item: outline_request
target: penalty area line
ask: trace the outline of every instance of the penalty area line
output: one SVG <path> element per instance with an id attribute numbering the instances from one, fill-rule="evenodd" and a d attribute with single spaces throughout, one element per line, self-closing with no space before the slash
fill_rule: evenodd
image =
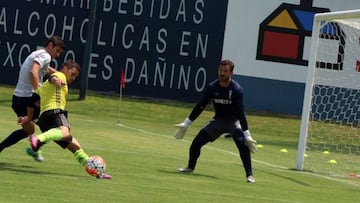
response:
<path id="1" fill-rule="evenodd" d="M 273 164 L 266 162 L 254 159 L 252 159 L 252 161 L 263 165 L 269 166 L 276 169 L 289 171 L 290 172 L 299 173 L 303 173 L 305 174 L 314 176 L 333 181 L 339 182 L 358 187 L 360 187 L 360 185 L 355 183 L 344 180 L 338 179 L 323 175 L 309 172 L 305 171 L 297 171 L 290 168 L 279 165 Z M 138 128 L 132 127 L 119 123 L 115 124 L 120 127 L 150 135 L 160 136 L 166 138 L 171 138 L 175 139 L 171 136 L 167 135 L 148 131 Z M 203 146 L 209 149 L 228 154 L 235 156 L 239 156 L 239 154 L 226 150 L 210 146 Z M 184 139 L 179 140 L 179 141 L 187 143 L 191 143 L 192 142 Z M 111 122 L 102 121 L 100 122 L 109 123 L 113 123 Z M 93 122 L 94 121 L 88 120 L 89 122 Z"/>
<path id="2" fill-rule="evenodd" d="M 168 138 L 174 138 L 168 135 L 152 132 L 141 129 L 128 126 L 124 125 L 125 124 L 118 123 L 117 125 L 121 127 L 129 129 L 135 131 L 151 135 L 155 135 Z M 205 145 L 204 147 L 210 149 L 227 154 L 233 155 L 235 156 L 239 156 L 239 154 L 226 150 L 210 146 Z M 265 165 L 280 169 L 289 169 L 289 168 L 282 166 L 269 163 L 261 161 L 254 159 L 252 159 L 252 161 Z M 184 139 L 182 139 L 178 141 L 180 141 L 188 143 L 190 143 L 192 142 Z"/>

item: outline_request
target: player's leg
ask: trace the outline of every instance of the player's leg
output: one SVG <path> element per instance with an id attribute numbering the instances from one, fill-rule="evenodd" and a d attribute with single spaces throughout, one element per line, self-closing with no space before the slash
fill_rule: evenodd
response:
<path id="1" fill-rule="evenodd" d="M 69 140 L 63 141 L 65 140 L 60 141 L 56 141 L 56 143 L 62 147 L 64 150 L 65 148 L 67 149 L 73 153 L 75 158 L 80 164 L 84 166 L 87 161 L 90 157 L 84 150 L 76 138 L 70 135 L 71 136 L 71 140 L 67 139 Z M 104 173 L 101 174 L 96 177 L 99 179 L 112 179 L 112 176 L 108 174 Z"/>
<path id="2" fill-rule="evenodd" d="M 239 128 L 235 128 L 233 131 L 233 139 L 239 151 L 240 155 L 245 171 L 247 179 L 247 181 L 251 183 L 255 182 L 255 180 L 253 176 L 251 159 L 251 155 L 249 149 L 246 144 L 245 139 L 245 138 L 241 129 Z"/>
<path id="3" fill-rule="evenodd" d="M 44 156 L 43 158 L 42 152 L 41 150 L 35 151 L 37 152 L 33 151 L 30 147 L 27 147 L 25 150 L 28 155 L 33 157 L 35 161 L 43 162 L 44 160 Z M 27 135 L 25 136 L 27 137 L 33 135 L 35 131 L 35 123 L 32 121 L 24 123 L 23 122 L 22 126 Z"/>
<path id="4" fill-rule="evenodd" d="M 211 141 L 209 134 L 203 129 L 202 129 L 194 139 L 190 147 L 189 152 L 189 156 L 188 167 L 194 170 L 198 159 L 200 155 L 201 151 L 201 148 L 206 144 Z"/>
<path id="5" fill-rule="evenodd" d="M 73 153 L 76 159 L 80 164 L 84 165 L 89 158 L 89 157 L 83 149 L 77 139 L 73 137 L 70 133 L 70 125 L 67 119 L 67 114 L 64 110 L 64 112 L 56 113 L 54 114 L 50 112 L 46 112 L 41 115 L 38 123 L 40 128 L 44 133 L 40 134 L 37 136 L 31 136 L 30 139 L 31 146 L 35 152 L 41 145 L 51 140 L 54 141 L 64 149 L 66 148 Z M 96 178 L 103 179 L 111 179 L 112 177 L 107 174 L 101 174 Z"/>
<path id="6" fill-rule="evenodd" d="M 196 164 L 201 152 L 201 148 L 206 144 L 215 140 L 223 133 L 220 129 L 221 129 L 219 126 L 221 122 L 221 120 L 212 119 L 204 128 L 202 128 L 194 139 L 190 147 L 189 152 L 189 159 L 187 167 L 182 168 L 178 169 L 180 172 L 192 172 L 195 168 Z"/>
<path id="7" fill-rule="evenodd" d="M 40 134 L 35 136 L 36 135 L 31 135 L 30 138 L 30 142 L 31 148 L 35 151 L 36 151 L 44 144 L 52 140 L 53 141 L 57 141 L 69 139 L 70 135 L 69 131 L 70 127 L 70 126 L 67 119 L 65 114 L 62 112 L 46 111 L 48 112 L 45 112 L 40 116 L 38 124 L 40 128 L 43 133 Z"/>
<path id="8" fill-rule="evenodd" d="M 75 159 L 82 165 L 84 165 L 88 159 L 89 157 L 89 155 L 85 152 L 76 138 L 70 135 L 68 139 L 65 140 L 55 141 L 58 145 L 64 149 L 67 149 L 74 154 Z"/>
<path id="9" fill-rule="evenodd" d="M 4 149 L 9 147 L 15 144 L 19 141 L 27 137 L 35 132 L 35 126 L 34 122 L 30 121 L 29 121 L 22 124 L 22 128 L 14 131 L 8 136 L 0 143 L 0 152 Z M 18 118 L 27 116 L 27 107 L 32 98 L 28 97 L 18 97 L 14 95 L 13 94 L 12 101 L 12 108 L 18 117 Z M 28 154 L 33 157 L 36 161 L 43 161 L 44 159 L 41 153 L 41 151 L 37 152 L 33 152 L 31 148 L 27 148 L 29 149 L 26 149 L 27 154 Z M 34 118 L 38 118 L 38 107 L 34 112 Z"/>
<path id="10" fill-rule="evenodd" d="M 89 156 L 83 151 L 78 141 L 74 137 L 70 135 L 70 125 L 67 119 L 66 112 L 57 113 L 53 114 L 50 112 L 46 112 L 39 118 L 39 125 L 43 133 L 36 136 L 32 136 L 30 140 L 31 140 L 31 145 L 34 150 L 38 149 L 42 144 L 52 140 L 54 141 L 64 149 L 66 148 L 70 150 L 74 154 L 76 158 L 81 164 L 85 163 Z"/>
<path id="11" fill-rule="evenodd" d="M 4 149 L 9 147 L 15 144 L 21 140 L 29 136 L 28 132 L 32 131 L 33 133 L 35 128 L 35 127 L 32 122 L 28 122 L 23 124 L 23 126 L 26 129 L 22 128 L 14 131 L 5 138 L 0 144 L 0 152 Z M 34 130 L 31 130 L 32 129 Z"/>
<path id="12" fill-rule="evenodd" d="M 15 144 L 19 141 L 27 137 L 27 136 L 31 134 L 35 131 L 35 127 L 33 123 L 34 122 L 27 122 L 22 125 L 22 128 L 14 131 L 5 138 L 0 144 L 0 152 L 4 149 L 11 146 Z M 27 115 L 27 105 L 30 99 L 31 98 L 25 97 L 18 97 L 14 95 L 13 94 L 12 103 L 12 107 L 14 111 L 18 117 L 22 117 Z"/>
<path id="13" fill-rule="evenodd" d="M 35 123 L 32 121 L 30 121 L 22 124 L 23 130 L 26 134 L 26 136 L 24 138 L 29 136 L 33 134 L 34 134 L 35 130 Z M 44 157 L 42 155 L 42 151 L 40 150 L 36 151 L 38 152 L 33 151 L 30 147 L 27 147 L 26 150 L 25 150 L 28 155 L 33 157 L 34 159 L 35 160 L 40 162 L 44 161 Z"/>
<path id="14" fill-rule="evenodd" d="M 89 155 L 85 152 L 76 138 L 71 136 L 72 138 L 72 139 L 66 147 L 67 149 L 73 153 L 75 158 L 80 164 L 85 165 L 86 161 L 89 159 Z"/>
<path id="15" fill-rule="evenodd" d="M 75 158 L 83 167 L 90 157 L 84 150 L 76 138 L 70 135 L 70 139 L 58 141 L 55 141 L 56 143 L 64 149 L 66 148 L 67 149 L 73 153 Z M 102 179 L 112 179 L 112 176 L 108 174 L 104 173 L 103 173 L 99 175 L 95 178 Z"/>
<path id="16" fill-rule="evenodd" d="M 22 139 L 23 139 L 29 136 L 21 129 L 19 129 L 14 131 L 3 140 L 2 141 L 0 144 L 0 152 L 6 148 L 10 147 L 10 146 L 15 144 Z"/>
<path id="17" fill-rule="evenodd" d="M 196 166 L 197 161 L 200 155 L 202 146 L 203 146 L 209 142 L 211 141 L 210 137 L 207 132 L 203 129 L 201 129 L 197 135 L 192 142 L 192 143 L 189 150 L 189 157 L 188 164 L 186 167 L 180 168 L 178 170 L 179 172 L 190 173 L 188 172 L 193 172 Z"/>

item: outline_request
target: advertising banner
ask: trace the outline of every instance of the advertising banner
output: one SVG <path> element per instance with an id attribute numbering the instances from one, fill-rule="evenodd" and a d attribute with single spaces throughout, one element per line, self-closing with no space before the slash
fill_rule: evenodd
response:
<path id="1" fill-rule="evenodd" d="M 207 84 L 217 76 L 217 65 L 221 58 L 227 10 L 227 1 L 183 0 L 98 0 L 93 45 L 90 60 L 88 88 L 92 90 L 118 93 L 120 84 L 120 71 L 124 68 L 126 87 L 123 94 L 147 97 L 177 99 L 187 101 L 197 100 Z M 82 65 L 84 57 L 90 0 L 75 1 L 37 0 L 24 0 L 0 2 L 0 83 L 15 85 L 20 65 L 28 54 L 39 47 L 49 36 L 56 35 L 62 37 L 66 44 L 66 51 L 58 58 L 52 62 L 53 66 L 58 67 L 67 59 L 73 59 Z M 79 86 L 80 82 L 76 81 L 75 86 Z"/>

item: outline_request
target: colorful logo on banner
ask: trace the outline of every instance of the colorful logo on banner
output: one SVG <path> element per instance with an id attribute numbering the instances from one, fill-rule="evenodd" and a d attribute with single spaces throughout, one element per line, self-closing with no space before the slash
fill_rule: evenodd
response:
<path id="1" fill-rule="evenodd" d="M 329 12 L 330 10 L 326 8 L 322 8 L 312 7 L 312 0 L 301 0 L 300 5 L 296 5 L 284 3 L 282 4 L 276 9 L 260 24 L 257 54 L 256 59 L 259 60 L 271 61 L 285 63 L 302 65 L 306 66 L 309 62 L 304 57 L 305 38 L 310 38 L 312 33 L 312 28 L 314 16 L 316 13 Z"/>

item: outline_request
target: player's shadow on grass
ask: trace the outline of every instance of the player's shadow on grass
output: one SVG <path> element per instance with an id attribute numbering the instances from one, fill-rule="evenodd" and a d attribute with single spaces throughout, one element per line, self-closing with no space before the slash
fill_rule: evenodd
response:
<path id="1" fill-rule="evenodd" d="M 26 173 L 39 174 L 39 172 L 33 171 L 31 170 L 34 169 L 34 167 L 25 165 L 21 165 L 10 163 L 8 163 L 0 162 L 0 170 L 6 170 L 10 171 Z"/>
<path id="2" fill-rule="evenodd" d="M 162 173 L 173 174 L 183 175 L 192 176 L 205 177 L 207 178 L 218 179 L 217 177 L 209 175 L 197 173 L 195 172 L 189 173 L 185 173 L 179 172 L 176 170 L 170 170 L 158 169 L 158 171 Z"/>
<path id="3" fill-rule="evenodd" d="M 13 101 L 11 99 L 8 99 L 4 100 L 0 100 L 0 103 L 11 103 Z"/>
<path id="4" fill-rule="evenodd" d="M 58 173 L 48 172 L 37 170 L 37 168 L 32 166 L 26 165 L 21 165 L 12 163 L 0 162 L 0 172 L 3 171 L 10 171 L 14 172 L 31 174 L 38 175 L 47 175 L 69 177 L 83 178 L 85 179 L 90 178 L 92 177 L 87 177 L 75 175 L 66 174 Z"/>
<path id="5" fill-rule="evenodd" d="M 268 171 L 256 169 L 258 170 L 271 175 L 275 177 L 279 177 L 280 178 L 285 179 L 298 184 L 304 186 L 309 186 L 311 185 L 303 181 L 301 181 L 297 179 L 290 177 L 288 177 L 292 175 L 293 174 L 289 174 L 289 176 L 283 175 L 278 174 L 280 173 L 273 173 Z M 288 170 L 286 171 L 290 170 L 291 171 L 295 169 L 282 169 L 284 170 Z"/>

